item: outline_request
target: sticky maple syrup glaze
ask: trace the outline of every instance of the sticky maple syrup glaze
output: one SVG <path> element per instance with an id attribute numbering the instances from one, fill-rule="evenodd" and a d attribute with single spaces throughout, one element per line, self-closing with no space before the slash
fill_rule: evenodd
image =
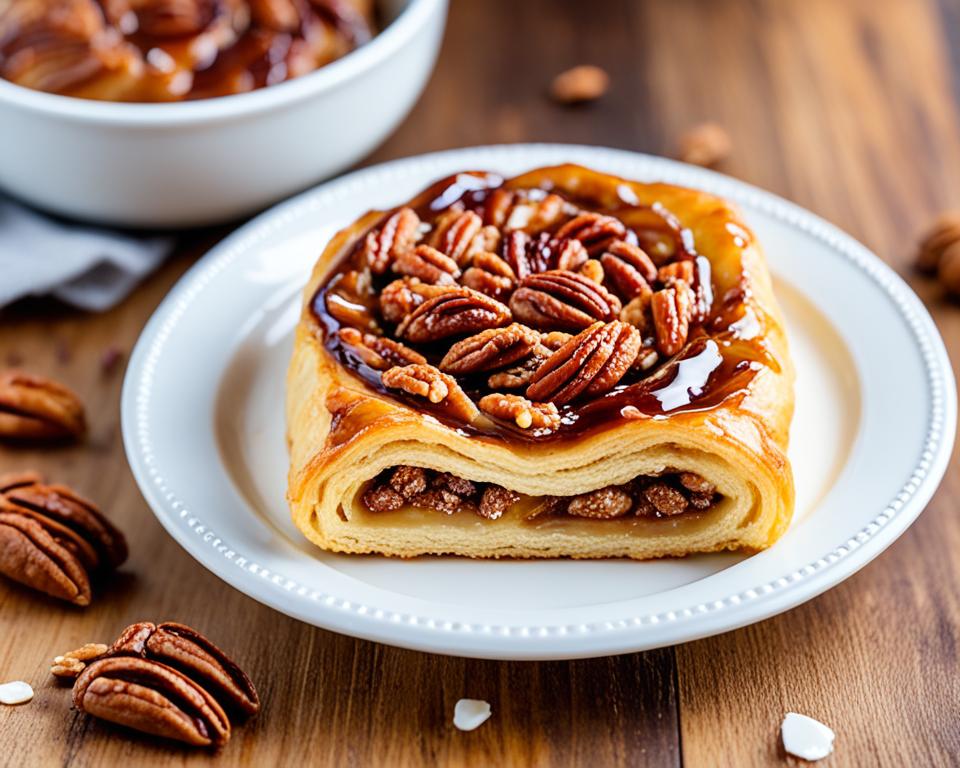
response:
<path id="1" fill-rule="evenodd" d="M 513 423 L 483 416 L 472 422 L 465 421 L 444 405 L 383 386 L 381 372 L 367 365 L 349 345 L 342 343 L 337 333 L 342 324 L 329 312 L 329 302 L 352 310 L 360 317 L 367 318 L 391 339 L 395 325 L 384 321 L 378 310 L 378 296 L 385 285 L 400 277 L 396 274 L 372 275 L 372 285 L 366 293 L 359 294 L 349 278 L 352 271 L 363 270 L 363 238 L 398 209 L 385 212 L 374 225 L 358 233 L 334 259 L 332 268 L 312 298 L 310 308 L 325 348 L 339 363 L 375 391 L 437 418 L 442 423 L 467 435 L 508 442 L 535 443 L 574 438 L 632 418 L 663 418 L 678 412 L 708 410 L 729 401 L 740 402 L 755 376 L 764 366 L 779 372 L 779 365 L 765 345 L 761 323 L 746 302 L 750 291 L 742 276 L 738 287 L 719 297 L 712 296 L 715 285 L 705 286 L 713 298 L 705 321 L 691 328 L 688 340 L 682 351 L 645 373 L 629 372 L 614 389 L 591 400 L 577 400 L 558 407 L 562 421 L 556 429 L 522 429 Z M 672 250 L 677 260 L 696 259 L 709 282 L 710 266 L 706 258 L 698 254 L 691 231 L 682 227 L 675 216 L 660 205 L 644 206 L 621 200 L 614 208 L 589 198 L 573 196 L 547 188 L 524 188 L 554 192 L 585 211 L 611 215 L 621 220 L 645 251 Z M 519 190 L 494 173 L 461 172 L 436 182 L 405 206 L 413 209 L 424 223 L 431 223 L 456 204 L 481 215 L 488 196 L 499 187 Z M 456 377 L 459 384 L 474 403 L 491 392 L 484 374 Z M 435 367 L 459 336 L 428 344 L 409 344 Z M 342 428 L 351 432 L 352 426 L 343 423 Z"/>

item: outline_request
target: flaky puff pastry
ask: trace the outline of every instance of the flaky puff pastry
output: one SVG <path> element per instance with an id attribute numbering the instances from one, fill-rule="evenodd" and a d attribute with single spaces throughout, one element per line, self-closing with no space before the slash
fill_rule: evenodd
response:
<path id="1" fill-rule="evenodd" d="M 570 165 L 536 170 L 502 183 L 504 189 L 548 189 L 588 210 L 615 213 L 629 226 L 641 226 L 653 213 L 672 223 L 710 267 L 713 305 L 696 343 L 662 364 L 650 378 L 608 394 L 591 419 L 584 410 L 571 428 L 534 440 L 514 429 L 470 430 L 410 398 L 403 398 L 350 370 L 326 343 L 332 333 L 314 299 L 344 259 L 384 217 L 384 212 L 369 213 L 335 236 L 317 262 L 307 287 L 287 384 L 288 435 L 291 459 L 288 496 L 295 524 L 309 540 L 325 550 L 409 557 L 426 553 L 487 557 L 653 558 L 730 549 L 760 550 L 773 544 L 789 524 L 794 502 L 792 472 L 785 454 L 793 408 L 793 368 L 770 277 L 758 243 L 731 204 L 712 195 L 666 184 L 633 182 Z M 716 501 L 706 510 L 669 517 L 632 515 L 603 520 L 549 515 L 529 519 L 528 511 L 542 498 L 574 496 L 609 486 L 622 486 L 637 477 L 686 471 L 695 473 L 716 486 Z M 522 501 L 494 521 L 471 513 L 446 514 L 407 505 L 396 511 L 374 514 L 361 501 L 362 492 L 386 469 L 403 465 L 433 469 L 481 483 L 494 483 L 521 494 Z M 410 203 L 411 208 L 427 212 L 451 196 L 456 180 L 445 188 L 435 186 Z"/>

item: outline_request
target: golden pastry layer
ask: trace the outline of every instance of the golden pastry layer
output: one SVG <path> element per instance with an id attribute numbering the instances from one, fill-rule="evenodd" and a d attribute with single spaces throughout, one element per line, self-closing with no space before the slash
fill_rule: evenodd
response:
<path id="1" fill-rule="evenodd" d="M 448 553 L 478 557 L 656 557 L 726 549 L 761 549 L 773 543 L 789 522 L 793 504 L 792 474 L 785 453 L 793 404 L 793 372 L 780 315 L 759 245 L 729 203 L 704 193 L 668 185 L 633 182 L 574 166 L 539 169 L 507 181 L 491 173 L 464 172 L 438 182 L 404 206 L 366 215 L 332 239 L 308 282 L 288 378 L 287 414 L 291 459 L 288 495 L 295 523 L 311 541 L 328 550 L 407 556 Z"/>

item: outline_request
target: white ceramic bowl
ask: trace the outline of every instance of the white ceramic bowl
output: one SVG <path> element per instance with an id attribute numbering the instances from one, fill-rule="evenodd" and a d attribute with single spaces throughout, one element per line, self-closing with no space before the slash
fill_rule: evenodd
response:
<path id="1" fill-rule="evenodd" d="M 368 44 L 307 76 L 250 93 L 200 101 L 168 104 L 120 104 L 78 99 L 32 91 L 0 79 L 0 185 L 11 194 L 44 209 L 75 218 L 137 227 L 179 227 L 217 223 L 250 213 L 351 165 L 382 141 L 408 112 L 423 89 L 437 56 L 446 16 L 447 0 L 386 0 L 381 5 L 390 24 Z"/>

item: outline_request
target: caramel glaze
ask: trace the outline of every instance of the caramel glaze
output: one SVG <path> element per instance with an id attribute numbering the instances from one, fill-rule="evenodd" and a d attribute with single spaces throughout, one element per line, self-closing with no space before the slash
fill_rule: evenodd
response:
<path id="1" fill-rule="evenodd" d="M 327 300 L 352 306 L 360 316 L 369 317 L 372 327 L 386 327 L 377 309 L 378 292 L 397 275 L 374 277 L 373 289 L 368 296 L 357 296 L 343 278 L 350 270 L 361 267 L 362 244 L 368 228 L 351 241 L 334 260 L 334 266 L 309 303 L 327 352 L 379 394 L 402 401 L 416 411 L 429 413 L 448 426 L 470 436 L 491 438 L 508 442 L 533 443 L 576 437 L 626 419 L 662 418 L 684 411 L 705 411 L 731 400 L 740 402 L 756 374 L 766 366 L 779 373 L 780 367 L 763 340 L 763 327 L 747 301 L 750 289 L 741 278 L 740 286 L 713 300 L 707 321 L 694 329 L 684 349 L 638 380 L 633 373 L 609 393 L 590 401 L 558 406 L 563 420 L 556 430 L 521 429 L 512 423 L 483 417 L 469 424 L 457 418 L 445 406 L 383 387 L 380 371 L 367 366 L 336 334 L 342 324 L 327 311 Z M 658 204 L 651 206 L 634 205 L 626 201 L 615 207 L 600 205 L 594 200 L 564 195 L 567 200 L 585 209 L 618 217 L 635 234 L 637 241 L 648 252 L 666 249 L 681 259 L 698 259 L 701 274 L 709 276 L 709 261 L 697 253 L 690 230 L 682 228 L 675 216 Z M 408 204 L 425 221 L 430 222 L 457 202 L 482 215 L 484 202 L 493 190 L 506 185 L 502 177 L 488 172 L 465 172 L 440 180 Z M 464 390 L 475 402 L 489 392 L 485 374 L 458 379 Z M 437 344 L 415 347 L 435 366 L 456 339 L 446 339 Z M 375 228 L 393 211 L 389 211 L 369 229 Z"/>

